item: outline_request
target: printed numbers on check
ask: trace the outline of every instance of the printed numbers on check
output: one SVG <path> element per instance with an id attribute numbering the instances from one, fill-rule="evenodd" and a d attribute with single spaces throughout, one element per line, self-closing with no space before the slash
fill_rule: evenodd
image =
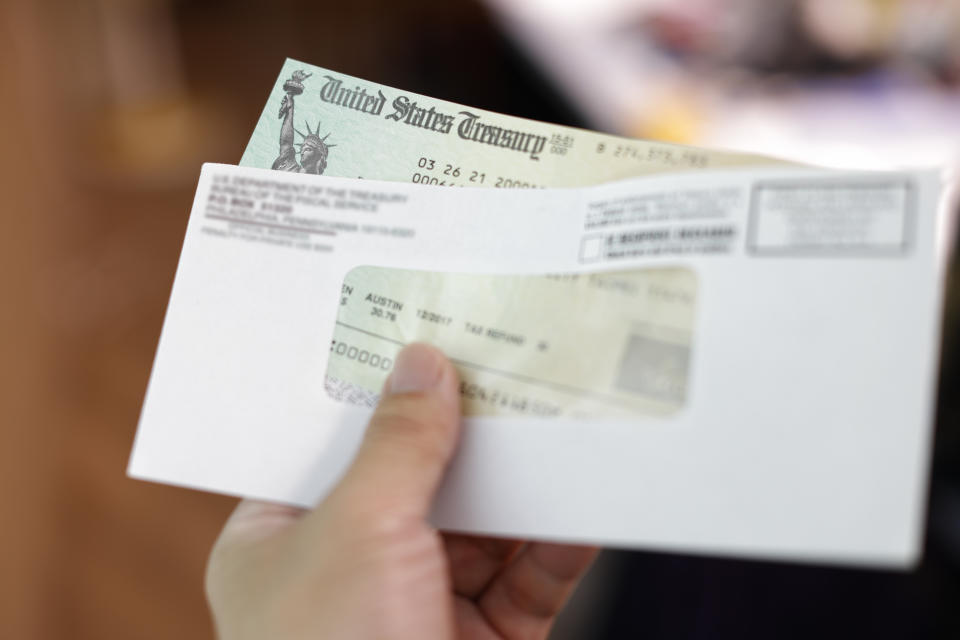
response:
<path id="1" fill-rule="evenodd" d="M 374 369 L 385 371 L 390 371 L 393 365 L 393 359 L 379 353 L 334 339 L 331 342 L 331 354 L 334 356 L 342 357 L 355 362 L 360 365 L 364 365 Z"/>

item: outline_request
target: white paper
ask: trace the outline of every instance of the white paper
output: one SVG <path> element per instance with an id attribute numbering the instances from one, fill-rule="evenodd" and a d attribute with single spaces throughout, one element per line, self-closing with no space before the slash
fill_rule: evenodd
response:
<path id="1" fill-rule="evenodd" d="M 320 500 L 350 463 L 370 412 L 328 399 L 323 383 L 343 275 L 360 264 L 481 273 L 579 272 L 668 265 L 692 268 L 699 281 L 687 406 L 669 417 L 605 420 L 477 418 L 465 419 L 463 441 L 435 503 L 433 521 L 441 528 L 513 537 L 596 543 L 615 546 L 788 559 L 904 566 L 916 561 L 920 552 L 937 362 L 941 284 L 935 249 L 939 179 L 934 173 L 869 174 L 798 169 L 720 171 L 648 177 L 588 188 L 535 190 L 457 189 L 300 175 L 220 165 L 204 165 L 128 471 L 133 477 L 308 506 Z"/>

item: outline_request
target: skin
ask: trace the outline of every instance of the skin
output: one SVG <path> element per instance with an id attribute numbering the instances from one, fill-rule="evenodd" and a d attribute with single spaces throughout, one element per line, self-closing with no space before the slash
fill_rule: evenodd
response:
<path id="1" fill-rule="evenodd" d="M 355 461 L 325 501 L 310 511 L 254 501 L 242 501 L 229 519 L 212 552 L 207 570 L 207 594 L 220 640 L 275 639 L 441 639 L 526 640 L 545 638 L 557 615 L 597 552 L 592 548 L 447 534 L 434 530 L 426 520 L 435 493 L 457 445 L 460 410 L 457 372 L 438 350 L 417 343 L 401 351 Z"/>

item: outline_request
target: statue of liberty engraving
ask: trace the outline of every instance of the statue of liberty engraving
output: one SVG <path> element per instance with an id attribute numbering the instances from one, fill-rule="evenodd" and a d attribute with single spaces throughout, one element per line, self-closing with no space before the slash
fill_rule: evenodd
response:
<path id="1" fill-rule="evenodd" d="M 283 85 L 285 93 L 279 112 L 278 117 L 283 119 L 279 141 L 280 145 L 279 154 L 271 168 L 277 170 L 302 173 L 323 174 L 326 167 L 329 149 L 336 146 L 325 144 L 329 133 L 322 138 L 319 137 L 319 121 L 316 131 L 311 131 L 310 125 L 306 122 L 307 135 L 294 128 L 294 97 L 304 92 L 303 81 L 312 75 L 298 69 Z M 295 132 L 303 138 L 302 142 L 294 143 Z M 298 163 L 295 146 L 300 146 L 300 160 Z"/>

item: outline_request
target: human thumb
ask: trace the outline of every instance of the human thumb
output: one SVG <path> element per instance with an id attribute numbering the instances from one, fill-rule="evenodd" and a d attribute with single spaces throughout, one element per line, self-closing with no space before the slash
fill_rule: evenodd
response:
<path id="1" fill-rule="evenodd" d="M 427 516 L 435 493 L 458 440 L 460 417 L 460 403 L 457 371 L 439 350 L 425 344 L 415 343 L 404 348 L 397 356 L 393 370 L 386 382 L 380 402 L 370 422 L 357 456 L 335 492 L 352 504 L 398 512 L 408 516 L 423 518 Z"/>

